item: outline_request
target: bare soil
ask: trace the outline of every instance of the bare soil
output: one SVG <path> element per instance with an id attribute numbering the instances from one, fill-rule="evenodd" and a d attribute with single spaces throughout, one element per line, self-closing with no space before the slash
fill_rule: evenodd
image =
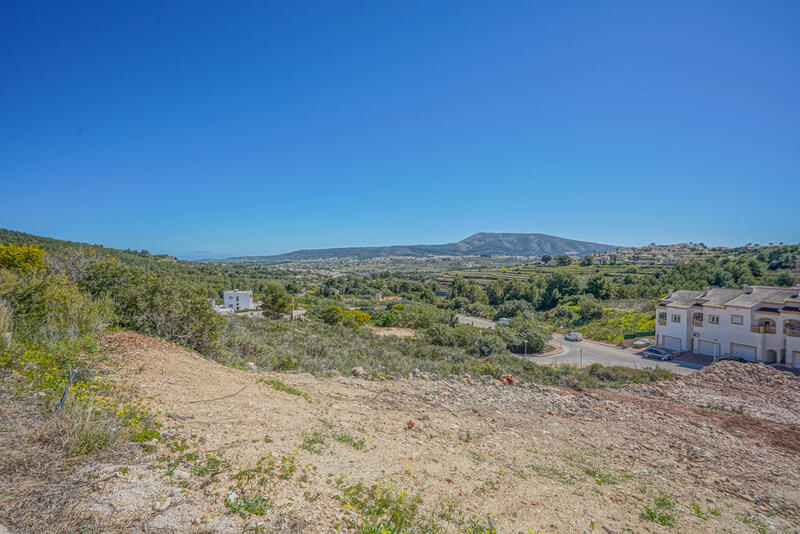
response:
<path id="1" fill-rule="evenodd" d="M 409 328 L 397 327 L 380 327 L 370 326 L 369 329 L 372 332 L 377 335 L 384 336 L 392 336 L 404 338 L 412 338 L 417 336 L 417 332 L 413 329 Z"/>
<path id="2" fill-rule="evenodd" d="M 526 384 L 517 385 L 474 379 L 451 381 L 406 380 L 375 382 L 352 378 L 319 379 L 306 374 L 262 373 L 227 368 L 170 344 L 129 333 L 106 336 L 102 342 L 115 350 L 108 364 L 113 382 L 157 413 L 166 439 L 153 444 L 158 451 L 129 458 L 121 474 L 119 459 L 97 467 L 98 484 L 87 485 L 71 500 L 70 510 L 91 520 L 97 532 L 241 532 L 244 528 L 263 527 L 266 532 L 316 532 L 347 531 L 348 521 L 358 517 L 340 504 L 331 476 L 344 476 L 370 483 L 383 478 L 423 499 L 423 508 L 433 514 L 444 505 L 468 516 L 491 517 L 498 532 L 714 532 L 800 532 L 800 430 L 794 425 L 706 407 L 668 393 L 669 388 L 579 391 Z M 296 474 L 271 486 L 272 505 L 265 515 L 245 519 L 229 513 L 224 501 L 235 485 L 230 476 L 266 458 L 297 458 Z M 212 477 L 195 474 L 179 481 L 163 459 L 177 456 L 168 446 L 182 439 L 201 455 L 213 453 L 228 460 L 231 464 Z M 662 492 L 675 499 L 671 529 L 641 517 L 645 507 L 657 509 L 654 499 Z M 305 397 L 274 389 L 265 379 L 277 379 L 301 392 Z M 322 440 L 315 454 L 300 446 L 314 432 Z M 27 532 L 67 532 L 55 524 L 37 528 L 26 521 Z M 344 434 L 365 442 L 361 450 L 336 439 Z M 690 387 L 702 389 L 703 383 L 689 380 Z M 745 388 L 741 402 L 750 399 Z"/>

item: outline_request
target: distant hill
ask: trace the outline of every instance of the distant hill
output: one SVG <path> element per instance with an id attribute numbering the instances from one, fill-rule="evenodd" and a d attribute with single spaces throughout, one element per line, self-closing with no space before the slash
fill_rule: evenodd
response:
<path id="1" fill-rule="evenodd" d="M 251 256 L 226 259 L 226 262 L 254 261 L 271 262 L 342 258 L 365 259 L 390 256 L 405 256 L 420 257 L 438 255 L 465 256 L 532 256 L 568 254 L 585 255 L 595 252 L 604 252 L 620 248 L 617 246 L 569 239 L 537 233 L 484 233 L 475 234 L 455 243 L 435 245 L 404 245 L 369 247 L 356 247 L 302 250 L 271 256 Z"/>

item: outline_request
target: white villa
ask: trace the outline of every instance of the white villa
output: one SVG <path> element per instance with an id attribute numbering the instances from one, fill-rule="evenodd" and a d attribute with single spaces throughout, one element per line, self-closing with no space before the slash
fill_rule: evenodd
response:
<path id="1" fill-rule="evenodd" d="M 252 298 L 253 293 L 252 290 L 243 290 L 236 289 L 223 292 L 223 307 L 236 311 L 253 309 L 254 305 Z"/>
<path id="2" fill-rule="evenodd" d="M 791 288 L 744 285 L 743 289 L 707 288 L 702 291 L 687 290 L 671 291 L 656 305 L 656 345 L 673 351 L 690 351 L 716 357 L 723 356 L 741 357 L 751 361 L 780 364 L 800 369 L 800 285 Z"/>

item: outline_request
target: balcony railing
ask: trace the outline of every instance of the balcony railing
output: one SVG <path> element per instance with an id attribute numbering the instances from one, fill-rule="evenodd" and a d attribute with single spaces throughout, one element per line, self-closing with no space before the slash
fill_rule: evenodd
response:
<path id="1" fill-rule="evenodd" d="M 664 319 L 658 319 L 658 325 L 662 326 L 666 326 L 667 325 L 667 321 Z"/>
<path id="2" fill-rule="evenodd" d="M 693 326 L 700 327 L 702 327 L 704 323 L 703 322 L 702 320 L 692 320 Z"/>
<path id="3" fill-rule="evenodd" d="M 787 336 L 794 337 L 800 337 L 800 329 L 794 329 L 786 327 L 784 327 L 783 331 Z"/>
<path id="4" fill-rule="evenodd" d="M 764 334 L 772 334 L 776 333 L 776 328 L 773 326 L 751 326 L 751 332 L 755 333 Z"/>

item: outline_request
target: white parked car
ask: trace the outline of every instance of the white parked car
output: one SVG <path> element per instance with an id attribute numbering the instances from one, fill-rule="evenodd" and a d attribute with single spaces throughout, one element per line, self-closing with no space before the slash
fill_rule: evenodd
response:
<path id="1" fill-rule="evenodd" d="M 654 345 L 654 340 L 650 339 L 638 339 L 631 345 L 635 348 L 643 348 L 648 347 Z"/>
<path id="2" fill-rule="evenodd" d="M 578 332 L 569 332 L 564 335 L 564 339 L 568 341 L 573 341 L 577 342 L 582 341 L 582 334 Z"/>

